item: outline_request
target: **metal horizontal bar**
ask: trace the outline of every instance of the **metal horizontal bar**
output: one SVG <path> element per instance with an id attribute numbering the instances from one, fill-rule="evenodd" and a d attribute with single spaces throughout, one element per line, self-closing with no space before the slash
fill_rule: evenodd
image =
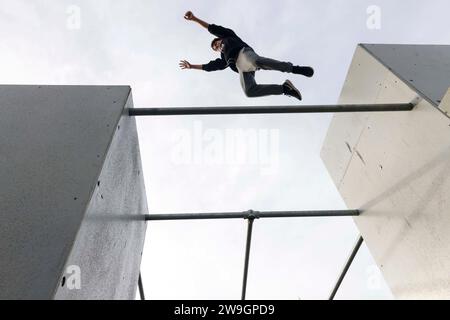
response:
<path id="1" fill-rule="evenodd" d="M 348 112 L 375 112 L 398 111 L 410 111 L 416 106 L 412 103 L 404 103 L 400 104 L 348 104 L 326 105 L 312 105 L 290 106 L 237 106 L 215 107 L 181 107 L 159 108 L 129 108 L 129 116 L 162 116 L 185 115 L 219 115 L 242 114 L 264 114 L 287 113 L 325 113 Z"/>
<path id="2" fill-rule="evenodd" d="M 233 212 L 211 213 L 195 213 L 173 214 L 153 214 L 144 216 L 146 221 L 176 220 L 195 220 L 218 219 L 248 219 L 252 218 L 256 219 L 265 218 L 277 218 L 300 217 L 333 217 L 356 216 L 360 215 L 360 210 L 333 210 L 311 211 L 272 211 L 260 212 L 251 210 L 244 212 Z"/>

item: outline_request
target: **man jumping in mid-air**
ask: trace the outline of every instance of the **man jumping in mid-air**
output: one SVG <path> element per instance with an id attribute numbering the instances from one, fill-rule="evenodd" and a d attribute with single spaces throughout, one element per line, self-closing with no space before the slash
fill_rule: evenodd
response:
<path id="1" fill-rule="evenodd" d="M 271 95 L 279 95 L 284 94 L 302 100 L 302 97 L 298 89 L 293 85 L 291 81 L 287 80 L 281 85 L 269 84 L 271 85 L 258 85 L 255 80 L 255 71 L 262 69 L 265 70 L 274 70 L 303 75 L 307 77 L 313 77 L 314 71 L 311 67 L 303 66 L 294 66 L 289 62 L 283 62 L 272 59 L 259 56 L 252 48 L 238 37 L 232 30 L 213 24 L 209 24 L 194 16 L 193 12 L 189 11 L 184 16 L 185 20 L 195 21 L 208 30 L 209 32 L 217 37 L 212 41 L 211 46 L 213 50 L 221 53 L 221 57 L 206 64 L 200 65 L 191 64 L 187 61 L 183 59 L 180 63 L 181 69 L 195 69 L 209 71 L 223 70 L 229 67 L 234 71 L 239 73 L 242 87 L 247 97 L 257 97 Z"/>

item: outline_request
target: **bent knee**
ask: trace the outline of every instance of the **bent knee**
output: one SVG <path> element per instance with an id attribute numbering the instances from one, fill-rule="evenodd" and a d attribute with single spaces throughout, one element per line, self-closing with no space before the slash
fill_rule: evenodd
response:
<path id="1" fill-rule="evenodd" d="M 253 97 L 257 96 L 255 94 L 255 92 L 254 87 L 246 87 L 244 90 L 245 95 L 250 98 Z"/>

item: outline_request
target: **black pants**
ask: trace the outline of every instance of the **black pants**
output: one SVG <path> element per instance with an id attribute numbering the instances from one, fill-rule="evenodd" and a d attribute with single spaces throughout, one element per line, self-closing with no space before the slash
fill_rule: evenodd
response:
<path id="1" fill-rule="evenodd" d="M 275 70 L 283 72 L 292 72 L 293 63 L 287 62 L 283 62 L 269 58 L 259 56 L 250 48 L 243 48 L 240 53 L 236 62 L 236 66 L 239 72 L 240 76 L 241 85 L 247 97 L 257 97 L 271 95 L 279 95 L 283 94 L 283 86 L 274 84 L 257 84 L 255 78 L 255 71 L 262 69 L 265 70 Z"/>

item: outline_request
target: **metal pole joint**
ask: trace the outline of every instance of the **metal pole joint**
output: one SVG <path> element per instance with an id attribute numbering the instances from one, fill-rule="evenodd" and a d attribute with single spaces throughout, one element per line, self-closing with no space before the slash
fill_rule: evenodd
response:
<path id="1" fill-rule="evenodd" d="M 258 219 L 260 218 L 260 213 L 259 211 L 249 210 L 246 212 L 243 213 L 246 214 L 245 218 L 243 219 L 255 221 L 253 220 Z"/>

